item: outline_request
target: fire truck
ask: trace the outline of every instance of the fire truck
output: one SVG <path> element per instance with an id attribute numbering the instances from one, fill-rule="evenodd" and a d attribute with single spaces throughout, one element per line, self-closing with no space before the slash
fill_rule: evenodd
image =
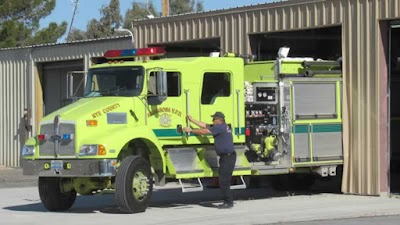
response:
<path id="1" fill-rule="evenodd" d="M 110 50 L 105 52 L 104 59 L 90 68 L 85 76 L 84 96 L 75 102 L 44 117 L 39 124 L 37 135 L 29 139 L 22 148 L 22 162 L 24 175 L 38 175 L 38 187 L 41 201 L 49 211 L 63 211 L 72 207 L 77 195 L 91 195 L 110 190 L 114 191 L 118 205 L 122 211 L 129 213 L 144 212 L 149 205 L 154 185 L 164 185 L 168 182 L 179 182 L 183 192 L 201 191 L 205 188 L 204 181 L 218 177 L 218 156 L 215 152 L 211 135 L 196 135 L 182 132 L 182 127 L 190 126 L 187 115 L 205 122 L 212 122 L 211 115 L 218 111 L 224 112 L 227 124 L 231 127 L 237 158 L 233 174 L 237 182 L 230 188 L 235 189 L 246 188 L 249 184 L 249 178 L 269 175 L 275 178 L 288 176 L 299 185 L 314 176 L 325 177 L 335 176 L 338 167 L 343 164 L 341 103 L 342 99 L 341 62 L 302 57 L 298 58 L 288 57 L 289 48 L 281 48 L 275 61 L 252 61 L 242 55 L 213 53 L 206 57 L 162 58 L 166 51 L 158 46 L 140 49 Z M 279 179 L 272 179 L 279 184 Z"/>

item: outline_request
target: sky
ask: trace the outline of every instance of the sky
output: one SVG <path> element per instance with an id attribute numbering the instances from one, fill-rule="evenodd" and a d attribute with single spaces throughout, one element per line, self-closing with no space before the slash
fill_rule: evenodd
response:
<path id="1" fill-rule="evenodd" d="M 108 5 L 110 0 L 79 0 L 77 11 L 74 20 L 73 27 L 78 29 L 85 30 L 88 22 L 91 18 L 100 19 L 100 13 L 99 11 L 102 5 Z M 73 15 L 74 4 L 72 0 L 56 0 L 56 6 L 50 15 L 41 21 L 41 27 L 46 27 L 51 22 L 55 22 L 60 23 L 63 21 L 67 21 L 69 26 Z M 260 4 L 265 3 L 270 1 L 266 0 L 203 0 L 203 6 L 206 11 L 211 10 L 223 9 L 242 6 Z M 121 15 L 124 16 L 126 11 L 131 7 L 132 0 L 120 0 L 121 11 Z M 153 0 L 153 3 L 158 11 L 161 11 L 161 0 Z M 66 34 L 57 41 L 59 42 L 65 42 Z M 137 0 L 135 1 L 146 3 L 146 0 Z M 68 26 L 67 33 L 69 28 Z"/>

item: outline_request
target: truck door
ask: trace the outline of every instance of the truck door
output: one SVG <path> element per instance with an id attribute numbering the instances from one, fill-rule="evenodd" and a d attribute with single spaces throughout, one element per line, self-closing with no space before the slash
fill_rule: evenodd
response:
<path id="1" fill-rule="evenodd" d="M 217 111 L 223 112 L 225 116 L 225 120 L 227 124 L 234 124 L 234 98 L 232 77 L 231 73 L 227 72 L 205 72 L 203 75 L 203 80 L 201 92 L 200 103 L 200 120 L 208 124 L 212 124 L 212 120 L 211 116 Z"/>
<path id="2" fill-rule="evenodd" d="M 184 93 L 182 93 L 181 84 L 181 73 L 176 71 L 166 71 L 167 77 L 167 95 L 166 99 L 159 104 L 154 104 L 149 101 L 149 106 L 147 116 L 148 125 L 152 128 L 156 135 L 160 139 L 167 139 L 171 140 L 182 139 L 182 134 L 177 132 L 177 127 L 185 124 L 186 116 L 184 108 L 185 102 Z M 152 71 L 154 72 L 150 72 L 148 83 L 148 96 L 156 94 L 156 90 L 157 82 L 156 75 L 157 71 Z"/>

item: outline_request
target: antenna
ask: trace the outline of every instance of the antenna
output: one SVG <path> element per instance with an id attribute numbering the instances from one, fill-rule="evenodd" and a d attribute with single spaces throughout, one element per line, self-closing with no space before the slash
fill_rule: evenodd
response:
<path id="1" fill-rule="evenodd" d="M 72 17 L 69 29 L 67 36 L 67 41 L 70 35 L 74 20 L 74 18 L 76 14 L 78 4 L 79 0 L 71 0 L 72 3 L 75 4 Z"/>
<path id="2" fill-rule="evenodd" d="M 149 9 L 149 5 L 148 0 L 146 0 L 146 9 L 149 14 L 146 16 L 148 19 L 152 19 L 155 18 L 153 14 L 151 13 Z"/>

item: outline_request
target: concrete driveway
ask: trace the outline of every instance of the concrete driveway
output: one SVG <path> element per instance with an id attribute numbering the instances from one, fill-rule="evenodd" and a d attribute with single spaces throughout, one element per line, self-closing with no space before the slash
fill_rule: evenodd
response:
<path id="1" fill-rule="evenodd" d="M 400 215 L 400 199 L 393 197 L 370 197 L 338 194 L 328 190 L 333 185 L 328 182 L 318 184 L 309 192 L 278 192 L 265 185 L 259 188 L 243 190 L 233 190 L 236 199 L 234 209 L 219 210 L 214 206 L 219 203 L 220 194 L 219 189 L 207 189 L 203 192 L 183 193 L 177 184 L 171 183 L 163 187 L 156 187 L 150 206 L 145 213 L 135 214 L 123 214 L 118 208 L 113 194 L 104 194 L 92 196 L 78 196 L 74 206 L 67 212 L 56 213 L 48 212 L 40 202 L 36 185 L 36 177 L 21 176 L 21 169 L 2 169 L 0 173 L 0 224 L 12 225 L 17 224 L 41 225 L 50 224 L 62 225 L 79 224 L 104 224 L 111 223 L 120 225 L 127 224 L 161 224 L 165 225 L 186 224 L 199 224 L 203 225 L 210 224 L 266 224 L 284 222 L 304 221 L 347 218 L 386 215 Z"/>

